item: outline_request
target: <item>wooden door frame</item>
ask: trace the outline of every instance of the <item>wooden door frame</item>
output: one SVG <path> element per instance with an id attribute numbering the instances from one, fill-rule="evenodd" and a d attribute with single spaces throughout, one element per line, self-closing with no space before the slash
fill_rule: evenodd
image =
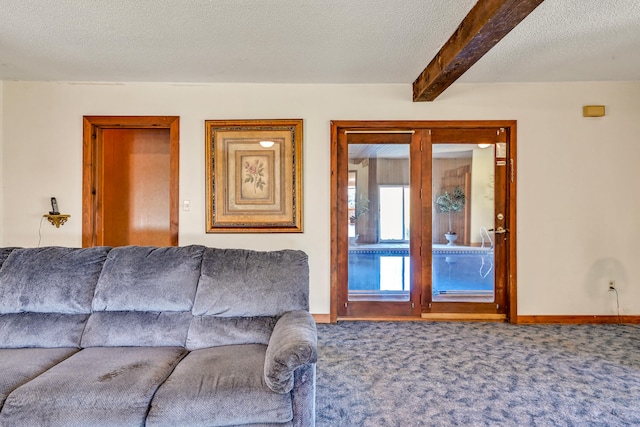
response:
<path id="1" fill-rule="evenodd" d="M 338 292 L 339 270 L 344 269 L 344 265 L 339 266 L 340 261 L 338 257 L 340 243 L 338 230 L 340 216 L 338 199 L 342 195 L 338 186 L 338 153 L 340 145 L 338 139 L 344 137 L 345 131 L 370 131 L 395 130 L 406 131 L 413 130 L 417 132 L 432 129 L 446 130 L 453 129 L 504 128 L 508 139 L 508 145 L 507 160 L 509 169 L 507 182 L 508 214 L 506 222 L 508 244 L 507 263 L 507 277 L 506 298 L 508 306 L 506 314 L 507 321 L 514 323 L 518 322 L 517 309 L 516 220 L 516 175 L 517 167 L 516 120 L 468 121 L 454 120 L 452 121 L 331 121 L 330 125 L 331 135 L 331 222 L 331 242 L 330 301 L 330 322 L 334 323 L 338 322 Z M 431 216 L 424 209 L 422 215 Z M 407 319 L 416 320 L 412 316 Z"/>
<path id="2" fill-rule="evenodd" d="M 83 116 L 83 182 L 82 213 L 82 247 L 88 247 L 102 244 L 102 231 L 99 225 L 102 223 L 99 190 L 102 186 L 102 161 L 101 157 L 102 131 L 106 129 L 169 129 L 170 139 L 170 237 L 172 246 L 178 246 L 179 188 L 179 116 Z"/>

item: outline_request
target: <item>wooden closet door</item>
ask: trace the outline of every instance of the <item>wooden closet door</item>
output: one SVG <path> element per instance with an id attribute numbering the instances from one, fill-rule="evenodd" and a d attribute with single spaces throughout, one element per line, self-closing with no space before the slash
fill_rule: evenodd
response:
<path id="1" fill-rule="evenodd" d="M 139 245 L 166 246 L 171 245 L 170 225 L 170 145 L 168 129 L 108 129 L 103 131 L 103 186 L 102 190 L 103 204 L 103 244 L 109 246 Z"/>

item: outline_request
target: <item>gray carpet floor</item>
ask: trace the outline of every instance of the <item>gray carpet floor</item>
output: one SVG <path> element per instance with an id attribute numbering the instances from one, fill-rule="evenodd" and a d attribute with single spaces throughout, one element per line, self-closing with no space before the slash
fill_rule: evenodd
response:
<path id="1" fill-rule="evenodd" d="M 317 427 L 386 426 L 623 426 L 640 425 L 640 328 L 628 325 L 513 325 L 498 323 L 392 322 L 344 322 L 334 325 L 318 324 L 317 403 Z"/>

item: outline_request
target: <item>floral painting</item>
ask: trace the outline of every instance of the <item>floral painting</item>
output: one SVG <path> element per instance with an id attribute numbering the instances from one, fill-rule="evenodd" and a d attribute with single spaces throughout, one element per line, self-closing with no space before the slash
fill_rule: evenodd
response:
<path id="1" fill-rule="evenodd" d="M 260 159 L 256 159 L 253 163 L 246 161 L 244 162 L 244 166 L 246 177 L 243 183 L 251 183 L 256 194 L 258 189 L 263 190 L 266 183 L 264 179 L 264 163 Z"/>
<path id="2" fill-rule="evenodd" d="M 205 120 L 207 171 L 207 232 L 302 232 L 302 119 L 285 120 Z"/>
<path id="3" fill-rule="evenodd" d="M 269 156 L 265 155 L 243 155 L 241 157 L 242 171 L 242 183 L 240 193 L 240 200 L 250 200 L 263 199 L 268 197 L 270 192 L 270 188 L 267 181 L 270 180 L 268 169 L 269 161 Z"/>

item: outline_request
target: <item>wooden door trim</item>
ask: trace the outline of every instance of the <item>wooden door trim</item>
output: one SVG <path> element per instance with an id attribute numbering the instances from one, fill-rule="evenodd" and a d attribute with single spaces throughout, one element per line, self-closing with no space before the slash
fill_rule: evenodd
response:
<path id="1" fill-rule="evenodd" d="M 337 286 L 340 280 L 346 280 L 345 269 L 340 264 L 345 262 L 342 252 L 338 244 L 341 239 L 344 232 L 338 225 L 339 223 L 338 219 L 349 215 L 345 210 L 345 202 L 339 203 L 338 199 L 346 196 L 338 191 L 339 187 L 338 183 L 343 181 L 349 177 L 340 177 L 342 163 L 338 163 L 338 159 L 344 157 L 340 153 L 346 148 L 346 136 L 343 132 L 335 135 L 335 144 L 332 144 L 332 169 L 331 178 L 332 182 L 331 195 L 331 247 L 332 259 L 339 260 L 332 264 L 331 276 L 336 278 L 330 282 L 332 287 L 331 304 L 331 320 L 333 323 L 337 322 L 338 310 L 338 304 L 341 299 L 341 295 L 342 289 Z"/>
<path id="2" fill-rule="evenodd" d="M 98 192 L 102 185 L 101 178 L 101 163 L 99 145 L 101 141 L 101 134 L 104 129 L 169 129 L 170 139 L 170 236 L 172 245 L 178 246 L 179 209 L 179 116 L 83 116 L 83 164 L 82 221 L 82 247 L 101 245 L 98 227 L 100 211 Z"/>
<path id="3" fill-rule="evenodd" d="M 420 196 L 422 187 L 423 163 L 423 158 L 422 151 L 425 144 L 422 132 L 417 132 L 412 135 L 410 149 L 410 194 L 416 196 L 410 196 L 410 212 L 414 212 L 410 217 L 411 224 L 410 227 L 410 250 L 411 280 L 410 301 L 413 302 L 411 315 L 419 317 L 422 311 L 421 303 L 422 295 L 422 289 L 421 282 L 422 272 L 421 253 L 423 242 L 423 233 L 420 226 L 423 222 L 422 199 Z"/>
<path id="4" fill-rule="evenodd" d="M 509 259 L 507 275 L 507 300 L 509 304 L 507 315 L 509 323 L 518 323 L 517 298 L 517 259 L 516 255 L 517 249 L 516 241 L 517 231 L 516 210 L 517 192 L 516 194 L 517 172 L 517 124 L 515 120 L 508 126 L 504 126 L 508 143 L 507 146 L 508 150 L 507 155 L 508 166 L 507 179 L 507 196 L 509 201 L 508 206 L 507 228 L 509 232 L 507 235 L 509 242 L 507 246 L 508 253 L 507 258 Z"/>
<path id="5" fill-rule="evenodd" d="M 341 120 L 330 122 L 331 135 L 331 226 L 330 321 L 334 324 L 338 319 L 338 288 L 339 279 L 338 258 L 340 241 L 338 232 L 339 216 L 338 209 L 339 205 L 338 198 L 342 196 L 338 187 L 338 164 L 337 160 L 339 151 L 338 139 L 344 136 L 344 131 L 389 130 L 436 130 L 442 132 L 449 129 L 471 129 L 502 128 L 506 130 L 509 143 L 507 157 L 508 167 L 507 194 L 509 201 L 507 222 L 509 231 L 507 235 L 508 240 L 507 291 L 507 320 L 515 324 L 518 320 L 517 310 L 516 239 L 516 173 L 517 167 L 516 158 L 516 120 L 478 120 L 466 121 L 462 120 L 442 121 L 357 121 Z"/>

